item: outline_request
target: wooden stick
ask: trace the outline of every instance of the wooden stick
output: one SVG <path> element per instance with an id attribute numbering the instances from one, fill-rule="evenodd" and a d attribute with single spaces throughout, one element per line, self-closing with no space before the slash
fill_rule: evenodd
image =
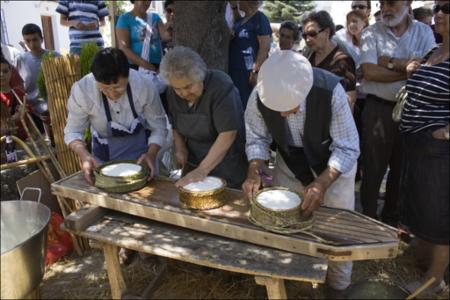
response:
<path id="1" fill-rule="evenodd" d="M 436 279 L 435 277 L 431 277 L 430 279 L 423 284 L 418 288 L 411 294 L 406 298 L 407 300 L 410 299 L 414 299 L 416 297 L 425 290 L 433 283 L 434 283 Z"/>
<path id="2" fill-rule="evenodd" d="M 27 165 L 50 159 L 51 158 L 47 155 L 45 156 L 41 156 L 28 159 L 26 159 L 11 163 L 1 164 L 0 167 L 1 170 L 11 169 L 22 165 Z"/>
<path id="3" fill-rule="evenodd" d="M 25 110 L 25 114 L 33 129 L 42 145 L 43 145 L 45 149 L 48 153 L 57 171 L 59 176 L 62 178 L 66 177 L 66 175 L 61 167 L 61 166 L 56 158 L 56 157 L 53 150 L 48 146 L 36 125 L 33 119 L 30 114 L 26 111 Z M 22 104 L 17 94 L 12 90 L 15 96 L 19 103 L 20 104 L 25 105 L 26 101 L 25 96 Z M 27 122 L 24 119 L 23 122 Z"/>

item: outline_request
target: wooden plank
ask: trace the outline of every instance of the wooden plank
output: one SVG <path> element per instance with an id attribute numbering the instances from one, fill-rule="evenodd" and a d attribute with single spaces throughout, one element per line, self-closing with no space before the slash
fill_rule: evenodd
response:
<path id="1" fill-rule="evenodd" d="M 84 237 L 97 240 L 103 243 L 169 258 L 223 270 L 251 275 L 264 276 L 316 283 L 323 283 L 326 277 L 327 263 L 324 259 L 296 254 L 234 240 L 149 220 L 117 213 L 112 213 L 103 217 L 103 219 L 78 234 Z"/>
<path id="2" fill-rule="evenodd" d="M 121 299 L 122 295 L 126 289 L 126 287 L 122 272 L 121 271 L 120 265 L 118 257 L 118 247 L 110 244 L 104 244 L 103 248 L 109 282 L 110 282 L 112 299 Z"/>
<path id="3" fill-rule="evenodd" d="M 78 199 L 91 204 L 166 223 L 261 245 L 298 253 L 339 260 L 354 260 L 392 258 L 397 255 L 399 242 L 395 229 L 359 214 L 355 212 L 325 207 L 321 207 L 316 215 L 313 227 L 310 231 L 327 240 L 325 243 L 304 234 L 283 235 L 269 232 L 249 222 L 249 202 L 244 200 L 240 191 L 228 189 L 227 194 L 230 199 L 229 203 L 221 208 L 205 211 L 195 211 L 183 208 L 179 201 L 177 191 L 172 181 L 159 178 L 150 182 L 149 185 L 138 191 L 127 194 L 113 194 L 107 193 L 87 184 L 81 174 L 74 175 L 52 184 L 53 193 L 66 197 Z M 362 225 L 352 226 L 348 222 L 352 217 L 359 223 L 367 222 L 367 236 L 359 230 Z M 336 256 L 323 253 L 352 253 L 351 256 Z M 320 228 L 318 232 L 313 232 L 316 226 L 325 226 Z M 335 230 L 342 223 L 344 230 Z M 374 241 L 373 235 L 378 239 Z"/>
<path id="4" fill-rule="evenodd" d="M 100 219 L 106 212 L 105 208 L 94 206 L 90 206 L 88 207 L 84 207 L 72 213 L 64 219 L 64 223 L 66 227 L 76 232 L 84 230 L 84 229 Z"/>
<path id="5" fill-rule="evenodd" d="M 268 299 L 288 299 L 284 283 L 284 280 L 267 277 L 265 277 L 255 276 L 255 282 L 260 285 L 264 285 L 265 286 L 267 291 Z"/>

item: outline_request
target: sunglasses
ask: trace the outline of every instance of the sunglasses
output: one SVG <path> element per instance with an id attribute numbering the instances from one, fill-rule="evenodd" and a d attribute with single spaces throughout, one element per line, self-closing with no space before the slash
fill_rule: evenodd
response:
<path id="1" fill-rule="evenodd" d="M 433 9 L 434 13 L 435 14 L 436 14 L 440 11 L 441 11 L 445 14 L 449 14 L 450 10 L 450 3 L 447 3 L 443 5 L 436 4 Z"/>
<path id="2" fill-rule="evenodd" d="M 308 36 L 314 38 L 320 33 L 324 31 L 327 28 L 324 28 L 316 32 L 306 32 L 302 34 L 303 39 L 306 39 Z"/>
<path id="3" fill-rule="evenodd" d="M 353 5 L 351 6 L 352 10 L 358 10 L 356 9 L 362 10 L 367 8 L 367 6 L 361 5 Z"/>

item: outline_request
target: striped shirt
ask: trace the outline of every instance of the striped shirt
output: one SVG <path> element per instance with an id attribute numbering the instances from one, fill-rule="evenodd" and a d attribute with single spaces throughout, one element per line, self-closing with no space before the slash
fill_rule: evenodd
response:
<path id="1" fill-rule="evenodd" d="M 330 127 L 330 134 L 332 141 L 330 147 L 331 155 L 328 162 L 328 166 L 333 168 L 344 174 L 351 171 L 356 162 L 359 155 L 359 141 L 358 134 L 350 108 L 348 104 L 347 96 L 341 84 L 337 84 L 333 91 L 332 102 L 332 117 Z M 249 162 L 254 159 L 269 160 L 269 148 L 272 141 L 272 138 L 257 106 L 256 93 L 256 88 L 250 96 L 249 100 L 245 113 L 246 137 L 246 151 Z M 303 147 L 302 137 L 304 132 L 306 102 L 302 101 L 299 110 L 296 114 L 291 114 L 286 118 L 288 127 L 291 133 L 292 140 L 290 146 Z"/>
<path id="2" fill-rule="evenodd" d="M 443 127 L 449 124 L 450 118 L 450 88 L 449 84 L 450 74 L 450 62 L 448 58 L 446 61 L 433 65 L 428 65 L 422 64 L 418 69 L 408 80 L 406 85 L 406 89 L 408 93 L 407 99 L 402 113 L 402 117 L 400 127 L 400 131 L 414 133 L 433 127 Z M 424 59 L 424 63 L 431 56 L 432 51 Z"/>
<path id="3" fill-rule="evenodd" d="M 57 12 L 67 17 L 69 21 L 77 20 L 83 23 L 87 23 L 95 21 L 97 22 L 109 14 L 108 10 L 104 1 L 98 1 L 94 0 L 90 1 L 86 0 L 79 0 L 77 1 L 59 1 L 59 5 L 56 9 Z M 99 47 L 103 47 L 104 41 L 98 28 L 93 30 L 79 30 L 71 26 L 69 30 L 70 48 L 81 50 L 82 45 L 91 42 L 95 42 Z"/>

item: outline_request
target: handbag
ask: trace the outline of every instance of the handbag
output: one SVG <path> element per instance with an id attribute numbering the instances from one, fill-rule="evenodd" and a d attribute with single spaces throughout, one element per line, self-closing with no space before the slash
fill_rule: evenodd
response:
<path id="1" fill-rule="evenodd" d="M 402 112 L 407 99 L 408 93 L 407 95 L 406 84 L 405 86 L 401 87 L 399 91 L 397 93 L 395 97 L 397 101 L 397 102 L 392 112 L 392 118 L 394 122 L 400 122 L 402 116 Z"/>
<path id="2" fill-rule="evenodd" d="M 140 66 L 138 70 L 148 81 L 150 81 L 157 90 L 159 94 L 163 93 L 167 87 L 167 83 L 161 78 L 159 74 L 153 71 L 148 70 Z M 141 53 L 141 58 L 147 61 L 149 60 L 150 49 L 151 39 L 153 32 L 152 26 L 153 18 L 153 13 L 149 13 L 147 16 L 146 32 Z"/>

